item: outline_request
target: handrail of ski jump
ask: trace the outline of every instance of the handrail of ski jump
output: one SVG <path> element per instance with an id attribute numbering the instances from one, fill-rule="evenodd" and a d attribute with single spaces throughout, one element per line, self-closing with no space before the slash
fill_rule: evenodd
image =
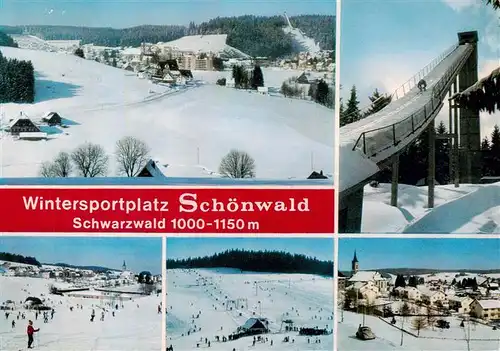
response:
<path id="1" fill-rule="evenodd" d="M 473 49 L 470 45 L 460 59 L 453 62 L 439 81 L 432 88 L 430 100 L 422 107 L 401 120 L 390 125 L 385 126 L 365 131 L 361 133 L 353 147 L 353 151 L 360 147 L 363 153 L 370 159 L 385 150 L 397 146 L 409 136 L 414 135 L 414 139 L 418 134 L 414 134 L 423 126 L 426 125 L 430 118 L 434 118 L 439 111 L 442 105 L 442 100 L 446 94 L 453 77 L 457 75 L 459 70 L 465 63 Z M 452 54 L 454 50 L 458 49 L 459 45 L 455 45 L 453 50 L 447 54 L 440 56 L 441 60 L 436 60 L 437 63 L 427 65 L 433 69 L 425 68 L 420 72 L 427 72 L 423 77 L 428 74 L 445 58 Z M 367 148 L 367 141 L 372 133 L 376 133 L 377 142 L 372 144 L 371 148 Z M 413 76 L 418 78 L 422 73 Z M 410 90 L 404 90 L 406 94 Z"/>
<path id="2" fill-rule="evenodd" d="M 420 80 L 426 76 L 435 68 L 446 58 L 451 54 L 458 48 L 459 44 L 454 44 L 438 56 L 399 87 L 391 94 L 391 101 L 397 100 L 403 97 L 416 86 Z"/>
<path id="3" fill-rule="evenodd" d="M 454 51 L 458 46 L 458 44 L 454 44 L 419 71 L 413 76 L 393 91 L 391 95 L 385 94 L 381 97 L 391 97 L 391 102 L 399 99 L 406 95 L 411 89 L 417 85 L 419 80 L 426 76 L 428 74 L 440 63 Z M 374 102 L 371 103 L 361 108 L 358 113 L 362 116 L 371 108 Z M 347 117 L 355 113 L 352 113 L 344 116 Z"/>

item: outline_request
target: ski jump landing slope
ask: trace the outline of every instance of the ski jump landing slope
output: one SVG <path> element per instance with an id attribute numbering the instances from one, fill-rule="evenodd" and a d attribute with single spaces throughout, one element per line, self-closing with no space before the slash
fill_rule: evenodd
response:
<path id="1" fill-rule="evenodd" d="M 368 117 L 340 128 L 340 191 L 342 192 L 361 184 L 368 178 L 379 171 L 379 165 L 386 161 L 393 155 L 401 151 L 421 134 L 432 120 L 436 117 L 443 105 L 442 101 L 453 81 L 473 50 L 473 46 L 469 44 L 453 46 L 415 76 L 397 91 L 393 94 L 391 103 L 380 111 Z M 427 86 L 427 90 L 421 93 L 416 84 L 421 78 L 425 79 Z"/>
<path id="2" fill-rule="evenodd" d="M 452 201 L 437 207 L 405 228 L 404 233 L 476 233 L 491 234 L 500 233 L 500 182 L 482 187 L 477 190 Z"/>

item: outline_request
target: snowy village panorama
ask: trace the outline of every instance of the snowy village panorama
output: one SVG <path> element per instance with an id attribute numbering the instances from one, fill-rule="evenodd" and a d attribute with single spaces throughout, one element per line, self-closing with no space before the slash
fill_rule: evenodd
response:
<path id="1" fill-rule="evenodd" d="M 337 350 L 396 350 L 489 351 L 498 350 L 500 345 L 500 265 L 498 260 L 500 248 L 498 238 L 480 239 L 339 239 L 337 322 Z"/>
<path id="2" fill-rule="evenodd" d="M 333 178 L 334 146 L 335 1 L 323 1 L 309 5 L 293 3 L 275 4 L 191 1 L 176 3 L 166 1 L 122 2 L 89 2 L 71 3 L 56 1 L 28 2 L 21 6 L 12 0 L 0 3 L 0 72 L 4 79 L 0 89 L 0 124 L 2 148 L 0 166 L 2 177 L 101 177 L 108 176 L 211 177 L 282 179 Z"/>

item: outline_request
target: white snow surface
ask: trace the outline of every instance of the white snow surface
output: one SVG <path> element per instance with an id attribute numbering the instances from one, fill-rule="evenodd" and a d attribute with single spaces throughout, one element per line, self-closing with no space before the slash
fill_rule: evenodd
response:
<path id="1" fill-rule="evenodd" d="M 350 312 L 343 312 L 344 320 L 339 319 L 338 330 L 338 342 L 337 347 L 338 351 L 363 351 L 367 350 L 374 351 L 399 350 L 412 351 L 468 351 L 464 328 L 460 327 L 461 319 L 453 317 L 443 318 L 450 322 L 450 329 L 429 328 L 421 331 L 418 338 L 405 333 L 403 337 L 403 343 L 401 347 L 401 330 L 389 324 L 391 319 L 382 320 L 377 317 L 368 315 L 365 316 L 365 325 L 371 328 L 377 339 L 366 341 L 362 341 L 355 338 L 355 334 L 359 324 L 363 324 L 363 315 Z M 471 328 L 470 351 L 495 351 L 499 349 L 500 343 L 500 335 L 490 327 L 475 323 Z M 417 331 L 412 329 L 412 318 L 406 318 L 403 328 L 411 333 L 417 334 Z M 397 320 L 396 326 L 401 327 L 401 320 Z"/>
<path id="2" fill-rule="evenodd" d="M 16 301 L 16 307 L 7 320 L 2 313 L 0 320 L 0 350 L 25 350 L 27 345 L 26 329 L 29 319 L 33 320 L 35 328 L 40 328 L 39 332 L 35 334 L 35 349 L 43 351 L 65 350 L 70 351 L 134 351 L 138 350 L 157 351 L 161 349 L 161 315 L 157 311 L 157 307 L 161 300 L 161 296 L 138 297 L 131 301 L 123 300 L 124 307 L 115 312 L 115 317 L 112 316 L 110 308 L 101 303 L 99 299 L 93 299 L 53 295 L 48 295 L 49 287 L 55 280 L 35 278 L 0 276 L 0 303 L 10 300 Z M 25 310 L 20 303 L 30 296 L 45 300 L 45 304 L 55 308 L 54 318 L 45 323 L 40 315 L 37 320 L 33 311 Z M 93 308 L 96 312 L 95 322 L 90 322 L 90 315 Z M 27 319 L 17 318 L 18 312 L 25 313 Z M 104 321 L 100 321 L 101 311 L 106 308 Z M 11 325 L 13 318 L 17 324 L 13 329 Z M 83 309 L 76 309 L 77 304 L 83 305 Z M 73 311 L 69 310 L 70 305 L 74 307 Z"/>
<path id="3" fill-rule="evenodd" d="M 478 184 L 462 184 L 457 188 L 452 185 L 441 185 L 435 187 L 435 207 L 430 211 L 427 207 L 427 198 L 428 186 L 420 187 L 400 184 L 398 190 L 398 207 L 390 207 L 391 189 L 391 184 L 380 184 L 376 189 L 366 184 L 364 191 L 362 229 L 362 233 L 445 233 L 468 234 L 473 233 L 496 234 L 500 233 L 500 183 L 482 185 Z"/>
<path id="4" fill-rule="evenodd" d="M 311 38 L 306 36 L 299 28 L 295 28 L 288 26 L 282 29 L 286 34 L 291 34 L 294 42 L 295 50 L 299 52 L 308 52 L 312 54 L 317 53 L 321 50 L 319 43 L 317 43 Z"/>
<path id="5" fill-rule="evenodd" d="M 264 86 L 271 88 L 280 89 L 283 82 L 288 80 L 293 77 L 297 78 L 305 71 L 301 70 L 287 69 L 276 67 L 261 67 L 264 78 Z M 195 78 L 214 85 L 218 79 L 225 78 L 228 82 L 232 77 L 232 70 L 227 70 L 223 71 L 192 71 Z M 307 72 L 311 77 L 309 78 L 323 78 L 326 72 Z M 334 115 L 333 111 L 331 115 Z"/>
<path id="6" fill-rule="evenodd" d="M 35 104 L 4 104 L 0 111 L 4 115 L 0 125 L 5 126 L 22 112 L 36 121 L 48 111 L 58 112 L 62 117 L 80 123 L 63 130 L 63 134 L 52 137 L 47 141 L 18 141 L 4 131 L 1 135 L 1 174 L 5 177 L 20 177 L 37 176 L 41 162 L 49 161 L 60 151 L 70 151 L 85 142 L 99 143 L 110 156 L 114 155 L 116 141 L 125 136 L 133 136 L 145 141 L 151 149 L 151 154 L 158 158 L 162 164 L 202 166 L 209 170 L 217 170 L 222 157 L 234 148 L 246 151 L 255 159 L 257 177 L 271 179 L 304 179 L 311 173 L 311 159 L 315 170 L 323 170 L 325 174 L 333 174 L 334 136 L 334 111 L 312 102 L 261 95 L 256 93 L 207 84 L 194 84 L 188 87 L 175 89 L 152 84 L 135 76 L 129 72 L 70 55 L 11 48 L 1 48 L 4 56 L 32 61 L 37 73 Z M 117 175 L 115 157 L 111 157 L 109 175 Z"/>
<path id="7" fill-rule="evenodd" d="M 207 52 L 218 53 L 221 57 L 228 58 L 237 58 L 241 59 L 250 58 L 250 56 L 237 49 L 226 44 L 227 40 L 227 34 L 213 34 L 209 35 L 196 35 L 186 36 L 163 44 L 169 46 L 177 48 L 182 51 L 192 51 L 196 53 L 200 52 L 209 53 Z"/>
<path id="8" fill-rule="evenodd" d="M 197 349 L 196 345 L 200 341 L 200 350 L 208 347 L 199 339 L 207 337 L 211 342 L 210 350 L 218 351 L 233 350 L 295 350 L 299 351 L 318 350 L 332 351 L 333 347 L 333 335 L 310 337 L 310 344 L 305 336 L 299 336 L 297 332 L 290 332 L 280 331 L 282 319 L 292 319 L 297 327 L 315 327 L 333 329 L 333 280 L 312 275 L 298 274 L 272 274 L 243 272 L 231 269 L 194 269 L 190 270 L 168 269 L 167 274 L 167 345 L 173 345 L 175 351 L 189 351 Z M 249 318 L 261 316 L 268 319 L 271 332 L 263 336 L 268 338 L 268 342 L 258 342 L 252 347 L 253 337 L 244 337 L 234 341 L 222 342 L 215 341 L 215 336 L 227 336 L 233 332 Z M 228 312 L 223 304 L 228 300 L 247 299 L 248 303 Z M 202 331 L 186 333 L 195 326 Z M 283 342 L 284 336 L 290 336 L 290 342 Z M 257 290 L 254 282 L 258 281 Z M 269 346 L 272 339 L 274 346 Z M 201 312 L 199 319 L 195 316 Z M 316 343 L 316 338 L 322 342 Z"/>
<path id="9" fill-rule="evenodd" d="M 417 113 L 428 103 L 432 100 L 432 89 L 444 76 L 447 70 L 469 50 L 468 45 L 462 45 L 452 52 L 424 77 L 428 88 L 421 94 L 417 86 L 414 87 L 402 97 L 393 101 L 380 111 L 356 122 L 343 126 L 340 130 L 339 152 L 340 162 L 340 191 L 348 189 L 363 181 L 378 172 L 377 163 L 386 159 L 396 152 L 402 149 L 418 136 L 419 131 L 407 137 L 396 146 L 392 146 L 393 130 L 389 127 L 394 123 L 399 122 L 414 114 L 417 120 L 423 120 L 423 113 Z M 363 153 L 362 146 L 363 140 L 360 141 L 355 150 L 353 149 L 362 133 L 384 127 L 388 127 L 366 134 L 366 153 L 378 152 L 376 156 L 369 158 Z M 412 131 L 411 121 L 407 123 L 401 123 L 396 128 L 396 135 L 406 135 Z M 420 132 L 428 123 L 418 127 Z"/>

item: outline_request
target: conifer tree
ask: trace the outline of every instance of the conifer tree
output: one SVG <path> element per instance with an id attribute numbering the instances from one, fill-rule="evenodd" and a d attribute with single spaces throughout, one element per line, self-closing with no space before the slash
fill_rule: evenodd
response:
<path id="1" fill-rule="evenodd" d="M 365 112 L 364 117 L 366 117 L 375 113 L 381 110 L 391 102 L 392 98 L 392 96 L 386 96 L 379 93 L 378 89 L 375 89 L 373 95 L 369 97 L 370 102 L 371 100 L 371 105 L 369 109 Z"/>
<path id="2" fill-rule="evenodd" d="M 345 123 L 348 124 L 357 121 L 361 118 L 360 113 L 356 87 L 354 84 L 351 90 L 349 100 L 348 99 L 347 104 L 345 112 Z"/>

